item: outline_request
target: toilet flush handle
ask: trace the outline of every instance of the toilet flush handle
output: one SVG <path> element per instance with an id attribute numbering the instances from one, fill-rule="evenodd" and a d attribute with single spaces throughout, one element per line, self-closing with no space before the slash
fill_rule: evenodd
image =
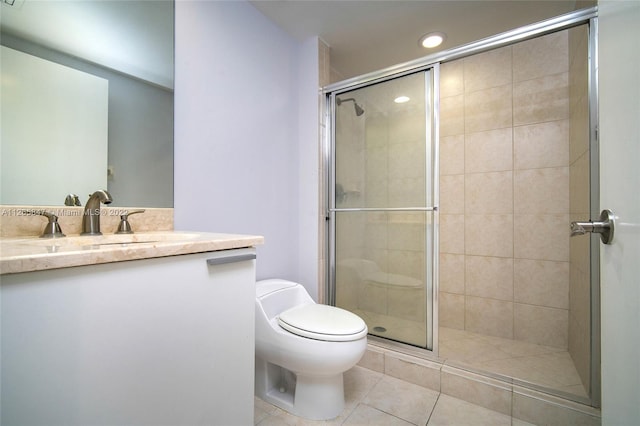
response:
<path id="1" fill-rule="evenodd" d="M 611 244 L 614 236 L 615 222 L 615 218 L 611 210 L 606 209 L 601 212 L 600 221 L 576 222 L 571 222 L 570 228 L 571 230 L 571 237 L 584 234 L 588 232 L 600 234 L 601 240 L 604 244 Z"/>

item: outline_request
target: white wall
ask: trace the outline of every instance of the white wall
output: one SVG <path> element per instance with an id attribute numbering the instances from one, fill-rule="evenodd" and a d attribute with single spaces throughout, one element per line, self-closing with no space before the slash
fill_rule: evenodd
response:
<path id="1" fill-rule="evenodd" d="M 318 255 L 300 247 L 308 243 L 317 246 L 317 225 L 307 229 L 310 214 L 316 220 L 317 208 L 307 206 L 307 199 L 317 200 L 318 183 L 305 166 L 317 159 L 317 42 L 298 43 L 245 1 L 229 2 L 179 0 L 176 5 L 175 157 L 175 229 L 264 235 L 266 243 L 258 248 L 257 278 L 279 277 L 301 281 L 315 297 L 317 284 L 315 272 L 302 280 L 299 265 L 314 265 L 308 257 Z M 306 73 L 315 63 L 315 73 Z"/>
<path id="2" fill-rule="evenodd" d="M 299 58 L 299 72 L 298 141 L 299 146 L 298 179 L 299 233 L 298 237 L 299 245 L 298 277 L 305 286 L 312 297 L 316 300 L 318 290 L 319 250 L 319 185 L 320 168 L 319 129 L 321 121 L 319 114 L 319 42 L 318 38 L 312 38 L 305 41 L 301 46 Z"/>
<path id="3" fill-rule="evenodd" d="M 640 425 L 640 264 L 640 197 L 637 192 L 640 185 L 640 173 L 637 168 L 640 157 L 640 37 L 640 1 L 599 1 L 599 35 L 598 39 L 600 138 L 600 172 L 601 176 L 600 189 L 601 208 L 610 208 L 617 217 L 613 245 L 601 246 L 602 398 L 602 424 L 607 426 L 614 425 Z"/>

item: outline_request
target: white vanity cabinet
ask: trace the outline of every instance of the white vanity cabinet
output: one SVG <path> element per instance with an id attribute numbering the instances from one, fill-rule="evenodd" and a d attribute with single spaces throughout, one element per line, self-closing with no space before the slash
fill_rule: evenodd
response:
<path id="1" fill-rule="evenodd" d="M 13 274 L 1 275 L 1 425 L 56 425 L 253 425 L 255 262 L 255 248 L 237 249 Z"/>

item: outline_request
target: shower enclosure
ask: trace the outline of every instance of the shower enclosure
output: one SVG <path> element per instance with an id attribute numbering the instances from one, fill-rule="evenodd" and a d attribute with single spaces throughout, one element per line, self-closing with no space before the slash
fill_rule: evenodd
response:
<path id="1" fill-rule="evenodd" d="M 357 313 L 367 322 L 370 334 L 433 350 L 433 325 L 434 267 L 436 260 L 434 227 L 436 223 L 434 165 L 435 152 L 433 117 L 434 81 L 437 67 L 336 95 L 334 160 L 335 180 L 331 216 L 335 225 L 335 290 L 331 299 L 337 305 Z M 352 99 L 353 106 L 345 103 Z"/>
<path id="2" fill-rule="evenodd" d="M 427 357 L 598 407 L 599 401 L 599 289 L 597 237 L 581 236 L 570 239 L 569 222 L 599 216 L 596 125 L 595 32 L 598 28 L 594 10 L 585 10 L 375 74 L 333 85 L 326 88 L 330 133 L 328 203 L 329 278 L 328 301 L 358 314 L 366 321 L 371 335 L 388 343 L 419 348 Z"/>

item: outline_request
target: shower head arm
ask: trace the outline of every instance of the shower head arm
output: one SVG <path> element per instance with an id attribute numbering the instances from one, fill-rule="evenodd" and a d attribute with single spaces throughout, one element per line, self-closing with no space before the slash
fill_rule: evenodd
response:
<path id="1" fill-rule="evenodd" d="M 341 99 L 337 97 L 336 96 L 336 101 L 337 105 L 341 105 L 344 102 L 353 101 L 355 105 L 356 103 L 356 102 L 355 98 L 351 98 Z"/>
<path id="2" fill-rule="evenodd" d="M 336 103 L 339 107 L 343 102 L 353 101 L 355 110 L 357 116 L 360 116 L 365 112 L 363 108 L 359 105 L 355 99 L 356 98 L 349 98 L 341 99 L 337 97 L 336 98 Z"/>

